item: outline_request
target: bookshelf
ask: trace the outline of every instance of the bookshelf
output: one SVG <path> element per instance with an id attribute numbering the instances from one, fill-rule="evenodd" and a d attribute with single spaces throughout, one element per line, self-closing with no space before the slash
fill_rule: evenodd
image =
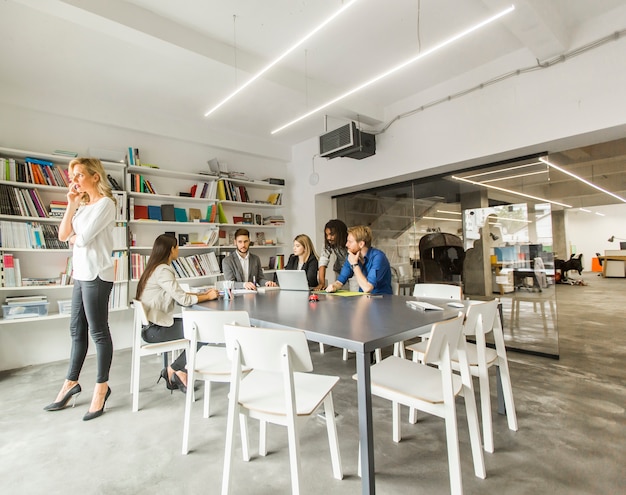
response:
<path id="1" fill-rule="evenodd" d="M 251 250 L 260 257 L 265 271 L 272 272 L 274 267 L 270 267 L 270 259 L 274 258 L 284 250 L 285 246 L 282 240 L 282 228 L 285 222 L 280 210 L 284 207 L 282 199 L 283 195 L 283 186 L 274 185 L 264 181 L 226 178 L 219 178 L 217 190 L 217 199 L 223 212 L 219 227 L 220 231 L 220 248 L 222 254 L 227 254 L 234 249 L 234 233 L 239 228 L 246 228 L 250 231 Z"/>
<path id="2" fill-rule="evenodd" d="M 161 234 L 170 232 L 177 237 L 179 244 L 179 259 L 173 264 L 179 281 L 193 285 L 204 285 L 212 283 L 221 275 L 218 261 L 219 247 L 219 228 L 215 220 L 211 221 L 211 212 L 217 208 L 216 194 L 217 184 L 216 177 L 208 175 L 179 172 L 146 166 L 129 165 L 126 170 L 126 185 L 129 198 L 129 218 L 131 293 L 136 290 L 136 284 L 141 275 L 155 238 Z"/>
<path id="3" fill-rule="evenodd" d="M 66 169 L 71 157 L 0 147 L 0 226 L 2 234 L 2 244 L 0 248 L 0 261 L 2 265 L 2 282 L 0 286 L 0 301 L 4 304 L 7 298 L 18 296 L 31 296 L 44 295 L 47 302 L 47 316 L 29 316 L 27 310 L 22 317 L 13 319 L 1 318 L 0 325 L 51 319 L 66 318 L 70 315 L 59 312 L 59 307 L 64 307 L 63 302 L 71 299 L 73 284 L 61 276 L 67 269 L 68 261 L 71 257 L 71 250 L 67 244 L 57 240 L 58 229 L 63 213 L 62 204 L 66 201 L 67 183 Z M 111 301 L 111 310 L 128 309 L 128 269 L 126 192 L 118 190 L 113 192 L 118 206 L 114 236 L 115 241 L 116 275 Z M 119 184 L 123 184 L 125 164 L 102 161 L 106 172 Z"/>

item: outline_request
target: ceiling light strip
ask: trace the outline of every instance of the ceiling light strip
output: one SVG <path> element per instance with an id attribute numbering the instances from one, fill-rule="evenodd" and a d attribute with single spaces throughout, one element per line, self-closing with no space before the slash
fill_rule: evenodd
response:
<path id="1" fill-rule="evenodd" d="M 300 121 L 367 87 L 417 61 L 440 50 L 450 44 L 461 39 L 486 26 L 515 10 L 514 4 L 510 7 L 458 33 L 429 49 L 422 52 L 418 55 L 398 65 L 387 71 L 382 73 L 354 88 L 306 113 L 272 131 L 271 134 L 275 134 Z"/>
<path id="2" fill-rule="evenodd" d="M 464 178 L 456 176 L 451 176 L 452 179 L 483 187 L 500 191 L 507 193 L 524 197 L 535 200 L 541 202 L 545 202 L 569 208 L 573 206 L 566 204 L 555 201 L 552 201 L 547 199 L 530 195 L 523 193 L 510 190 L 496 186 L 482 183 L 474 181 Z"/>
<path id="3" fill-rule="evenodd" d="M 462 220 L 460 219 L 450 218 L 436 217 L 428 216 L 424 216 L 420 219 L 444 221 L 458 222 L 462 222 Z"/>
<path id="4" fill-rule="evenodd" d="M 525 173 L 526 174 L 521 174 L 503 177 L 485 180 L 481 182 L 483 183 L 487 183 L 499 181 L 520 178 L 535 175 L 548 173 L 548 169 L 540 171 Z"/>
<path id="5" fill-rule="evenodd" d="M 626 199 L 603 188 L 572 173 L 550 162 L 545 158 L 541 157 L 539 160 L 551 167 L 571 177 L 580 181 L 593 188 L 617 199 L 622 202 L 626 203 Z"/>
<path id="6" fill-rule="evenodd" d="M 539 161 L 535 162 L 521 165 L 517 165 L 512 167 L 502 168 L 497 169 L 483 172 L 475 174 L 464 176 L 467 178 L 474 178 L 486 175 L 489 175 L 513 170 L 517 170 L 523 168 L 535 166 L 542 163 Z"/>
<path id="7" fill-rule="evenodd" d="M 218 109 L 243 90 L 251 84 L 279 62 L 319 31 L 359 0 L 351 0 L 346 3 L 336 12 L 311 31 L 299 41 L 289 48 L 260 71 L 212 108 L 203 115 L 207 117 Z"/>

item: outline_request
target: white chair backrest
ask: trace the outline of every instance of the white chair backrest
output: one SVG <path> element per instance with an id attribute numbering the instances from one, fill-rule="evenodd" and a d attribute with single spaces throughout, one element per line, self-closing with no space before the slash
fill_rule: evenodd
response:
<path id="1" fill-rule="evenodd" d="M 497 314 L 499 299 L 495 299 L 491 301 L 481 301 L 473 303 L 468 307 L 464 327 L 464 335 L 475 335 L 479 331 L 486 335 L 493 330 L 495 319 Z"/>
<path id="2" fill-rule="evenodd" d="M 445 358 L 446 349 L 449 349 L 448 359 L 457 351 L 461 337 L 463 328 L 463 314 L 459 313 L 457 317 L 439 322 L 433 324 L 425 353 L 423 362 L 426 364 L 438 364 Z"/>
<path id="3" fill-rule="evenodd" d="M 135 324 L 136 326 L 147 325 L 149 324 L 146 314 L 145 309 L 140 301 L 134 298 L 133 301 Z"/>
<path id="4" fill-rule="evenodd" d="M 234 360 L 234 348 L 238 344 L 240 351 L 241 365 L 254 369 L 277 372 L 282 371 L 282 357 L 286 345 L 291 351 L 291 367 L 294 372 L 309 372 L 313 370 L 312 362 L 306 337 L 302 330 L 288 330 L 225 325 L 225 334 L 228 357 Z"/>
<path id="5" fill-rule="evenodd" d="M 224 330 L 224 325 L 231 324 L 249 326 L 250 322 L 248 313 L 244 311 L 218 311 L 194 310 L 183 308 L 182 316 L 183 318 L 183 329 L 185 338 L 189 340 L 193 340 L 195 335 L 198 342 L 214 344 L 221 344 L 225 343 Z"/>
<path id="6" fill-rule="evenodd" d="M 462 290 L 460 286 L 447 284 L 439 284 L 419 283 L 414 285 L 413 297 L 426 297 L 446 299 L 461 300 L 462 298 Z"/>

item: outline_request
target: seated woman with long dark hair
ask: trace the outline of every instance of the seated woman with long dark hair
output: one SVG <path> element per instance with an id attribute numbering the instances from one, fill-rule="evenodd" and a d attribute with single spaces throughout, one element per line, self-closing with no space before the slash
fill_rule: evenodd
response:
<path id="1" fill-rule="evenodd" d="M 176 274 L 171 264 L 172 260 L 177 259 L 179 250 L 176 237 L 164 233 L 156 238 L 147 264 L 137 286 L 136 298 L 143 304 L 149 324 L 142 331 L 142 338 L 149 343 L 156 343 L 179 339 L 184 337 L 182 319 L 174 319 L 175 303 L 185 306 L 190 306 L 199 302 L 216 299 L 218 295 L 218 290 L 211 288 L 201 294 L 193 294 L 185 292 L 180 286 L 176 279 Z M 160 379 L 165 379 L 166 387 L 170 390 L 180 389 L 185 394 L 187 385 L 186 356 L 184 351 L 171 365 L 161 371 Z"/>

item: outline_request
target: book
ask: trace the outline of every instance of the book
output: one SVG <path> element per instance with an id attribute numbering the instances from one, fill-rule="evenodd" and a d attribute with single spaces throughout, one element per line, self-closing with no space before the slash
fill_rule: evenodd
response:
<path id="1" fill-rule="evenodd" d="M 202 218 L 201 214 L 201 210 L 197 208 L 189 208 L 189 221 L 198 220 Z"/>
<path id="2" fill-rule="evenodd" d="M 147 219 L 149 218 L 148 211 L 148 207 L 145 205 L 135 205 L 134 208 L 134 219 L 136 220 Z"/>
<path id="3" fill-rule="evenodd" d="M 161 221 L 162 220 L 161 211 L 161 206 L 150 205 L 146 208 L 148 208 L 148 217 L 149 219 Z M 135 209 L 137 209 L 137 206 L 135 206 Z"/>
<path id="4" fill-rule="evenodd" d="M 177 219 L 175 213 L 175 209 L 173 204 L 162 204 L 161 207 L 161 216 L 163 221 L 176 221 Z"/>
<path id="5" fill-rule="evenodd" d="M 174 208 L 175 217 L 175 221 L 180 222 L 188 222 L 186 210 L 183 208 Z"/>

